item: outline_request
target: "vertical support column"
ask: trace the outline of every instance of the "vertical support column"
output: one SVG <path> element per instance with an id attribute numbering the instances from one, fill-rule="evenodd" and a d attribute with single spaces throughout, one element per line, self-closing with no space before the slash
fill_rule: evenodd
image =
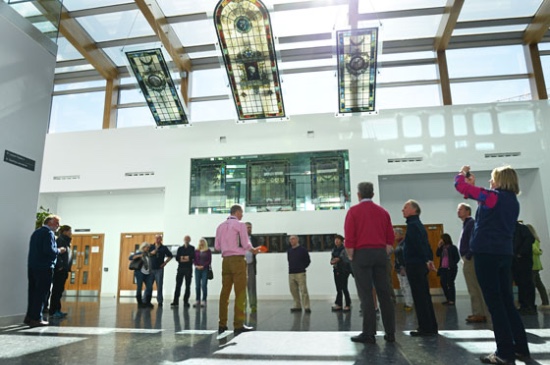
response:
<path id="1" fill-rule="evenodd" d="M 108 79 L 106 83 L 106 88 L 104 108 L 103 123 L 103 129 L 107 129 L 116 128 L 117 124 L 117 108 L 120 90 L 119 85 L 119 78 L 112 79 Z"/>
<path id="2" fill-rule="evenodd" d="M 524 52 L 527 68 L 529 75 L 529 80 L 532 97 L 533 100 L 547 100 L 548 96 L 545 83 L 544 75 L 541 62 L 540 55 L 537 42 L 532 44 L 528 44 L 523 46 Z"/>
<path id="3" fill-rule="evenodd" d="M 440 82 L 440 94 L 444 105 L 452 105 L 452 98 L 450 86 L 450 82 L 447 62 L 446 55 L 446 50 L 437 50 L 437 70 Z"/>

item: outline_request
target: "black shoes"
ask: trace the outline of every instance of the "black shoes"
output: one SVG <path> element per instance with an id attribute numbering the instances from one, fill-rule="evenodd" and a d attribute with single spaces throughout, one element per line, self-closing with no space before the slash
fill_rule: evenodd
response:
<path id="1" fill-rule="evenodd" d="M 537 311 L 536 307 L 523 307 L 519 309 L 518 308 L 518 312 L 522 315 L 537 315 Z"/>
<path id="2" fill-rule="evenodd" d="M 305 313 L 309 313 L 307 314 L 311 313 L 311 309 L 310 308 L 306 308 L 305 311 Z"/>
<path id="3" fill-rule="evenodd" d="M 184 306 L 185 308 L 189 308 L 190 306 L 189 302 L 184 302 Z"/>
<path id="4" fill-rule="evenodd" d="M 226 326 L 219 326 L 218 330 L 218 334 L 221 334 L 227 330 L 229 328 Z"/>
<path id="5" fill-rule="evenodd" d="M 291 307 L 290 312 L 300 312 L 303 310 L 300 308 L 292 308 Z"/>
<path id="6" fill-rule="evenodd" d="M 488 355 L 480 357 L 481 362 L 487 364 L 492 364 L 511 365 L 515 365 L 515 360 L 508 361 L 503 359 L 502 359 L 495 354 L 497 353 L 493 353 Z"/>
<path id="7" fill-rule="evenodd" d="M 179 305 L 179 303 L 177 302 L 173 302 L 169 305 L 172 307 L 178 307 Z"/>
<path id="8" fill-rule="evenodd" d="M 376 342 L 375 336 L 370 336 L 362 333 L 358 335 L 351 337 L 351 341 L 354 342 L 358 343 L 371 344 L 375 344 Z"/>
<path id="9" fill-rule="evenodd" d="M 247 332 L 254 331 L 254 328 L 249 326 L 243 325 L 243 327 L 235 329 L 234 330 L 234 335 L 236 336 L 242 333 Z"/>
<path id="10" fill-rule="evenodd" d="M 438 335 L 438 331 L 432 332 L 417 330 L 415 331 L 410 331 L 410 335 L 414 337 L 425 337 L 436 336 Z"/>
<path id="11" fill-rule="evenodd" d="M 396 340 L 395 338 L 395 334 L 385 334 L 384 336 L 384 340 L 388 342 L 395 342 Z"/>

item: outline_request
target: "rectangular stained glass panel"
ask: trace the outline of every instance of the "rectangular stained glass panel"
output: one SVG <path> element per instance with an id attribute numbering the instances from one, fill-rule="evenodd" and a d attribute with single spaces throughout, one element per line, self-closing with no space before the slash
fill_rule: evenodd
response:
<path id="1" fill-rule="evenodd" d="M 280 208 L 291 204 L 290 200 L 289 181 L 288 177 L 289 171 L 289 161 L 284 160 L 278 161 L 261 161 L 249 162 L 247 165 L 247 190 L 248 194 L 247 201 L 247 205 L 252 206 L 266 206 L 268 210 L 276 211 Z"/>
<path id="2" fill-rule="evenodd" d="M 189 123 L 168 68 L 166 62 L 160 49 L 151 49 L 149 50 L 126 52 L 132 70 L 145 97 L 148 106 L 158 126 L 180 125 Z"/>
<path id="3" fill-rule="evenodd" d="M 338 71 L 339 93 L 339 113 L 374 112 L 375 108 L 376 72 L 377 64 L 378 32 L 378 28 L 369 28 L 365 29 L 337 31 L 337 49 Z"/>

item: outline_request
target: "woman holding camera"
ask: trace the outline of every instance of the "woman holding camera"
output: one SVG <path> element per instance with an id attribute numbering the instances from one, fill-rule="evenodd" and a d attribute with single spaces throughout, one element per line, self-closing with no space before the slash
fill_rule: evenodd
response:
<path id="1" fill-rule="evenodd" d="M 515 358 L 524 360 L 530 357 L 525 329 L 520 316 L 514 304 L 511 271 L 513 256 L 513 241 L 515 225 L 519 215 L 519 203 L 517 199 L 519 192 L 519 186 L 517 174 L 510 166 L 499 167 L 492 170 L 489 189 L 475 186 L 475 175 L 470 173 L 470 166 L 463 166 L 455 179 L 455 189 L 466 198 L 477 200 L 479 204 L 477 209 L 475 223 L 470 243 L 470 248 L 473 253 L 476 274 L 486 303 L 492 318 L 497 349 L 495 353 L 480 357 L 481 362 L 491 364 L 515 364 Z"/>

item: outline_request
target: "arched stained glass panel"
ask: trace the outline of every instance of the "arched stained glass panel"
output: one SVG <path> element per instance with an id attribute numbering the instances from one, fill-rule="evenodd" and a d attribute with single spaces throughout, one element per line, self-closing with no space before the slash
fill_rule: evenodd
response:
<path id="1" fill-rule="evenodd" d="M 278 118 L 285 116 L 278 69 L 269 15 L 263 3 L 258 0 L 223 0 L 218 3 L 214 12 L 214 19 L 218 37 L 239 120 Z"/>

